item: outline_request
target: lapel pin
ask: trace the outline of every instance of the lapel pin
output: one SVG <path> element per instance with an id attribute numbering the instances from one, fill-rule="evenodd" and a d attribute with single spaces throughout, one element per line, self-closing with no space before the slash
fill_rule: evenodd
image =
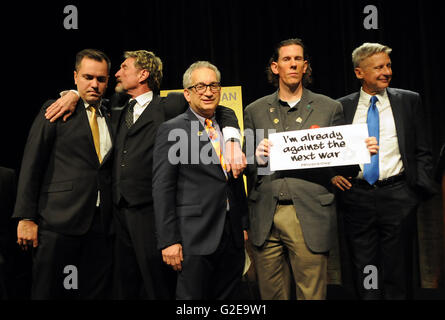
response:
<path id="1" fill-rule="evenodd" d="M 271 106 L 270 111 L 272 114 L 275 110 L 275 108 L 273 107 L 272 108 Z"/>
<path id="2" fill-rule="evenodd" d="M 302 118 L 300 117 L 299 116 L 296 120 L 296 122 L 301 123 L 302 122 Z"/>
<path id="3" fill-rule="evenodd" d="M 272 121 L 276 124 L 278 124 L 279 123 L 279 119 L 276 118 Z"/>

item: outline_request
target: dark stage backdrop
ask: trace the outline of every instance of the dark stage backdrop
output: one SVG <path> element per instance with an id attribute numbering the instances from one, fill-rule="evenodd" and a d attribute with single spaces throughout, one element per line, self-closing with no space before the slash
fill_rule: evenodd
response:
<path id="1" fill-rule="evenodd" d="M 223 86 L 242 86 L 244 106 L 275 90 L 267 83 L 264 71 L 274 45 L 281 40 L 293 37 L 301 37 L 307 45 L 313 70 L 314 82 L 310 89 L 336 99 L 359 89 L 359 85 L 352 71 L 351 50 L 365 42 L 380 42 L 393 48 L 392 58 L 394 75 L 392 86 L 421 92 L 427 117 L 424 127 L 431 135 L 435 158 L 445 140 L 445 113 L 443 103 L 443 75 L 445 62 L 442 48 L 444 26 L 443 13 L 437 1 L 352 0 L 348 1 L 295 0 L 289 1 L 184 1 L 148 0 L 143 1 L 60 1 L 56 4 L 37 1 L 30 4 L 16 1 L 2 9 L 2 69 L 3 97 L 1 121 L 1 166 L 19 169 L 26 137 L 33 119 L 45 100 L 56 97 L 60 90 L 73 87 L 74 58 L 77 51 L 89 47 L 104 50 L 112 60 L 112 75 L 117 71 L 125 50 L 145 49 L 154 51 L 164 61 L 164 78 L 162 89 L 181 89 L 183 71 L 195 60 L 209 60 L 221 69 Z M 64 29 L 65 5 L 75 5 L 78 12 L 78 29 Z M 368 14 L 363 12 L 366 5 L 375 5 L 378 11 L 377 29 L 366 30 L 363 23 Z M 442 220 L 437 209 L 427 211 L 430 225 L 442 232 L 443 228 Z M 433 255 L 441 262 L 443 255 L 443 243 L 436 236 Z M 115 83 L 112 76 L 107 94 L 112 94 Z M 444 270 L 442 261 L 438 269 Z"/>

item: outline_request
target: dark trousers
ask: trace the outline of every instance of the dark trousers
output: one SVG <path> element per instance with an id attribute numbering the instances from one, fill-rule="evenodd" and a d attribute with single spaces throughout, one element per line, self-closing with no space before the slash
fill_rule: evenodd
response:
<path id="1" fill-rule="evenodd" d="M 184 251 L 184 260 L 182 264 L 182 270 L 178 274 L 178 279 L 176 293 L 176 299 L 181 300 L 224 300 L 234 298 L 239 288 L 245 261 L 244 248 L 239 248 L 234 245 L 230 223 L 227 218 L 225 224 L 223 234 L 219 245 L 215 252 L 209 255 L 188 255 Z"/>
<path id="2" fill-rule="evenodd" d="M 105 234 L 101 222 L 99 210 L 97 210 L 90 229 L 86 234 L 78 236 L 65 235 L 49 230 L 43 221 L 39 226 L 38 233 L 39 246 L 33 251 L 33 277 L 31 299 L 104 299 L 109 298 L 111 280 L 112 254 L 112 238 Z"/>
<path id="3" fill-rule="evenodd" d="M 351 189 L 342 193 L 341 197 L 345 232 L 351 255 L 353 273 L 356 290 L 359 297 L 366 300 L 375 299 L 407 299 L 412 298 L 413 280 L 413 245 L 416 238 L 414 234 L 416 219 L 416 213 L 419 202 L 417 196 L 408 186 L 405 181 L 400 181 L 393 184 L 381 187 L 375 187 L 363 184 L 354 183 Z M 378 284 L 377 288 L 370 288 L 377 278 Z M 368 266 L 373 266 L 377 269 L 368 268 L 364 269 Z"/>
<path id="4" fill-rule="evenodd" d="M 174 289 L 176 282 L 176 274 L 163 263 L 161 253 L 157 248 L 155 233 L 155 226 L 153 210 L 152 206 L 142 206 L 138 207 L 126 207 L 116 208 L 116 229 L 114 271 L 114 294 L 116 299 L 174 299 Z"/>

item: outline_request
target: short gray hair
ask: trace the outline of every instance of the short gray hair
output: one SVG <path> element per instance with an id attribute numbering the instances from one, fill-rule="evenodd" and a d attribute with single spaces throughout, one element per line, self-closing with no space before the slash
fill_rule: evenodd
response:
<path id="1" fill-rule="evenodd" d="M 355 68 L 359 67 L 361 62 L 367 58 L 375 54 L 383 52 L 389 55 L 392 51 L 392 49 L 388 46 L 377 43 L 363 43 L 360 47 L 356 48 L 352 53 L 352 59 L 353 67 Z"/>
<path id="2" fill-rule="evenodd" d="M 189 66 L 189 67 L 185 72 L 183 76 L 183 88 L 186 89 L 193 85 L 192 82 L 191 78 L 192 72 L 198 69 L 203 68 L 207 68 L 212 70 L 216 73 L 217 81 L 220 82 L 221 80 L 221 76 L 220 72 L 216 66 L 207 61 L 198 61 Z"/>

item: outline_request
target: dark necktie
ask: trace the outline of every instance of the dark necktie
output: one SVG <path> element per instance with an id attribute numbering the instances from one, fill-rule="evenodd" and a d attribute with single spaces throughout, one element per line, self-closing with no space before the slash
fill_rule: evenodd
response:
<path id="1" fill-rule="evenodd" d="M 377 108 L 376 103 L 379 99 L 375 96 L 371 96 L 371 104 L 368 110 L 367 118 L 368 132 L 370 137 L 376 137 L 378 144 L 379 142 L 379 112 Z M 379 178 L 379 153 L 371 156 L 371 163 L 367 164 L 364 164 L 364 169 L 363 176 L 366 181 L 372 186 Z"/>
<path id="2" fill-rule="evenodd" d="M 133 116 L 134 105 L 136 104 L 136 100 L 134 99 L 129 101 L 128 106 L 126 111 L 125 122 L 128 129 L 130 129 L 134 122 L 134 114 Z"/>

